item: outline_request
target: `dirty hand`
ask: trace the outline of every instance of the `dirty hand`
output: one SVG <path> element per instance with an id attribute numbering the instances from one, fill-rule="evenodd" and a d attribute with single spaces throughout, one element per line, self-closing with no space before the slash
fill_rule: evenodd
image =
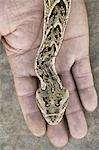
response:
<path id="1" fill-rule="evenodd" d="M 16 2 L 12 1 L 13 2 L 7 4 L 7 10 L 3 13 L 7 13 L 7 17 L 3 19 L 8 19 L 7 21 L 3 20 L 2 31 L 0 28 L 2 35 L 1 39 L 6 50 L 7 55 L 11 66 L 12 72 L 14 77 L 15 85 L 19 101 L 25 120 L 29 128 L 35 136 L 42 136 L 46 132 L 49 139 L 53 145 L 60 147 L 64 146 L 68 141 L 68 135 L 67 131 L 66 126 L 63 119 L 58 125 L 52 126 L 47 124 L 47 127 L 45 121 L 42 116 L 36 104 L 35 94 L 38 87 L 36 73 L 35 75 L 34 64 L 35 60 L 37 51 L 39 48 L 42 37 L 43 17 L 43 0 L 25 1 L 27 0 L 17 0 Z M 97 97 L 93 81 L 89 59 L 89 38 L 87 17 L 86 12 L 85 5 L 83 0 L 73 0 L 72 3 L 70 18 L 68 24 L 65 34 L 63 43 L 59 52 L 56 59 L 56 69 L 61 79 L 64 86 L 68 89 L 70 94 L 68 107 L 65 113 L 65 118 L 67 121 L 70 133 L 73 137 L 77 139 L 81 138 L 85 136 L 87 132 L 87 125 L 83 110 L 84 107 L 87 111 L 94 111 L 97 105 Z"/>

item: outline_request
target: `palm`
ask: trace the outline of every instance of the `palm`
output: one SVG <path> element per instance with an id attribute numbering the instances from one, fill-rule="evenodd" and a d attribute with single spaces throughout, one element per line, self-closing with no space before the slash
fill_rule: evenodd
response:
<path id="1" fill-rule="evenodd" d="M 86 13 L 84 5 L 82 0 L 74 1 L 72 3 L 72 8 L 70 18 L 65 34 L 63 43 L 61 48 L 56 59 L 56 69 L 61 79 L 64 86 L 69 89 L 70 95 L 70 99 L 68 107 L 66 112 L 66 116 L 70 132 L 73 137 L 78 138 L 85 136 L 87 129 L 86 121 L 84 115 L 80 101 L 80 99 L 84 107 L 88 111 L 92 111 L 96 108 L 97 102 L 96 93 L 93 85 L 93 81 L 90 66 L 89 59 L 88 54 L 89 56 L 88 43 L 88 29 Z M 34 135 L 39 136 L 43 135 L 46 131 L 46 127 L 45 122 L 36 104 L 35 99 L 35 92 L 37 88 L 37 80 L 36 75 L 34 69 L 34 63 L 37 51 L 39 47 L 41 41 L 42 35 L 42 19 L 43 13 L 41 13 L 43 9 L 41 3 L 41 1 L 37 2 L 35 0 L 34 8 L 33 6 L 34 11 L 32 20 L 26 21 L 19 26 L 14 29 L 14 31 L 4 37 L 3 41 L 10 63 L 14 77 L 15 84 L 20 103 L 24 117 L 28 126 Z M 62 146 L 66 144 L 68 140 L 67 132 L 63 120 L 57 125 L 53 126 L 47 125 L 47 134 L 50 140 L 54 145 L 58 146 Z M 40 8 L 40 13 L 39 11 Z M 90 104 L 89 102 L 90 99 Z"/>

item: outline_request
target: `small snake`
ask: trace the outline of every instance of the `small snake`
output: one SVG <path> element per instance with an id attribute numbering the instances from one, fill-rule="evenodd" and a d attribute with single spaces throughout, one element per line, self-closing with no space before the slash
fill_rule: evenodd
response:
<path id="1" fill-rule="evenodd" d="M 44 0 L 44 20 L 43 31 L 43 35 L 39 50 L 38 49 L 37 56 L 35 62 L 35 71 L 40 81 L 39 87 L 36 92 L 36 94 L 37 104 L 42 113 L 43 116 L 49 125 L 55 125 L 59 123 L 63 117 L 65 111 L 68 103 L 69 94 L 68 90 L 64 87 L 63 86 L 61 81 L 58 75 L 57 74 L 55 67 L 55 59 L 60 49 L 63 39 L 66 25 L 69 18 L 70 11 L 71 5 L 71 0 Z"/>

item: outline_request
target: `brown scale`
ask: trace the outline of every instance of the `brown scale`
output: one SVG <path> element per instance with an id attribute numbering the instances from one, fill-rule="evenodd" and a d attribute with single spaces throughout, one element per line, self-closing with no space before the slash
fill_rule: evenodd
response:
<path id="1" fill-rule="evenodd" d="M 68 14 L 69 16 L 70 5 L 70 1 L 72 0 L 60 0 L 59 2 L 56 0 L 44 0 L 46 4 L 44 7 L 46 7 L 45 21 L 46 25 L 45 26 L 46 33 L 44 30 L 44 36 L 43 34 L 44 39 L 40 47 L 40 51 L 38 54 L 36 62 L 36 69 L 37 77 L 41 80 L 42 78 L 42 82 L 41 83 L 43 86 L 40 85 L 38 90 L 36 92 L 37 103 L 45 119 L 49 124 L 54 125 L 55 125 L 60 122 L 63 116 L 65 110 L 68 103 L 68 99 L 69 93 L 68 95 L 68 90 L 61 85 L 60 87 L 60 84 L 61 82 L 59 78 L 53 68 L 52 63 L 53 58 L 56 57 L 58 51 L 59 51 L 58 47 L 59 47 L 64 34 L 63 31 L 64 31 L 67 19 Z M 53 8 L 52 10 L 50 9 Z M 60 25 L 61 23 L 61 27 Z"/>

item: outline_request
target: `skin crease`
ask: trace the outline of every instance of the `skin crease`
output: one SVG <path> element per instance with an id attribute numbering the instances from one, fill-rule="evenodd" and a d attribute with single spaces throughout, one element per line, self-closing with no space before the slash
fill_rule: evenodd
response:
<path id="1" fill-rule="evenodd" d="M 33 0 L 28 1 L 24 0 L 11 1 L 7 0 L 6 3 L 6 8 L 4 12 L 7 17 L 3 18 L 4 14 L 0 21 L 3 19 L 3 24 L 0 26 L 1 40 L 5 48 L 9 61 L 13 75 L 16 89 L 19 101 L 26 123 L 31 131 L 34 135 L 40 137 L 46 133 L 50 141 L 53 145 L 58 147 L 62 147 L 68 143 L 68 130 L 63 120 L 66 119 L 68 124 L 70 135 L 75 138 L 79 139 L 85 136 L 87 132 L 87 125 L 84 113 L 83 112 L 83 108 L 90 112 L 94 111 L 97 105 L 97 95 L 94 86 L 93 79 L 91 71 L 89 55 L 89 37 L 88 24 L 86 12 L 85 5 L 83 0 L 72 0 L 71 12 L 68 24 L 66 30 L 63 43 L 59 52 L 57 56 L 55 66 L 56 64 L 56 69 L 61 79 L 63 84 L 70 92 L 69 103 L 68 107 L 66 111 L 64 119 L 57 125 L 53 126 L 46 124 L 36 104 L 35 97 L 35 93 L 38 87 L 38 81 L 34 69 L 34 63 L 37 51 L 40 45 L 41 40 L 42 36 L 43 18 L 43 0 L 37 0 L 31 1 Z M 2 0 L 1 7 L 5 7 L 4 6 L 3 0 Z"/>

